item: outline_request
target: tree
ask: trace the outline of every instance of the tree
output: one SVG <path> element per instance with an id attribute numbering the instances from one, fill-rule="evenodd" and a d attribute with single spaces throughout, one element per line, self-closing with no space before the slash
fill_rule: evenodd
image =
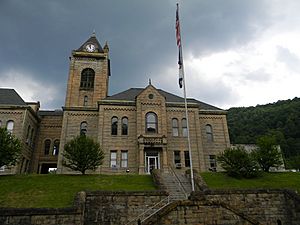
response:
<path id="1" fill-rule="evenodd" d="M 18 139 L 4 128 L 0 128 L 0 167 L 5 166 L 15 165 L 19 158 L 21 151 L 22 147 L 20 140 Z"/>
<path id="2" fill-rule="evenodd" d="M 276 140 L 275 136 L 267 135 L 266 135 L 257 139 L 257 144 L 258 148 L 254 151 L 255 157 L 262 170 L 266 172 L 269 172 L 270 167 L 277 167 L 281 165 L 282 165 L 282 157 L 281 153 L 276 144 Z"/>
<path id="3" fill-rule="evenodd" d="M 68 142 L 64 147 L 64 151 L 63 155 L 67 160 L 63 160 L 63 165 L 71 169 L 76 171 L 80 171 L 84 175 L 86 170 L 92 170 L 94 171 L 97 167 L 101 165 L 104 157 L 104 154 L 99 144 L 92 139 L 84 135 L 80 135 Z"/>
<path id="4" fill-rule="evenodd" d="M 225 149 L 223 153 L 219 154 L 217 158 L 218 161 L 229 176 L 236 177 L 242 177 L 249 178 L 258 176 L 259 172 L 257 163 L 252 153 L 248 153 L 244 148 L 245 147 L 237 146 L 239 147 Z"/>
<path id="5" fill-rule="evenodd" d="M 287 160 L 286 164 L 287 162 L 287 167 L 290 169 L 297 169 L 295 170 L 300 171 L 300 155 L 296 155 L 298 156 L 293 156 L 295 157 L 291 158 L 288 160 Z"/>

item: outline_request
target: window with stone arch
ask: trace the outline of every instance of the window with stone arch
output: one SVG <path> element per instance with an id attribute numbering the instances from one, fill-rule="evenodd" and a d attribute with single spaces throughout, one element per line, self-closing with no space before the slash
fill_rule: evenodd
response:
<path id="1" fill-rule="evenodd" d="M 87 123 L 88 122 L 84 121 L 80 124 L 80 135 L 86 135 L 87 131 Z"/>
<path id="2" fill-rule="evenodd" d="M 94 87 L 94 83 L 95 73 L 93 69 L 89 68 L 84 68 L 86 69 L 82 70 L 81 74 L 81 78 L 80 87 L 82 89 L 93 89 Z"/>
<path id="3" fill-rule="evenodd" d="M 188 135 L 187 122 L 186 118 L 183 118 L 181 122 L 182 124 L 181 123 L 182 127 L 182 135 L 183 137 L 187 137 Z"/>
<path id="4" fill-rule="evenodd" d="M 60 142 L 57 138 L 54 142 L 53 147 L 52 155 L 58 155 L 59 153 L 59 148 Z"/>
<path id="5" fill-rule="evenodd" d="M 123 117 L 122 120 L 122 135 L 128 135 L 128 118 L 127 117 Z"/>
<path id="6" fill-rule="evenodd" d="M 153 112 L 148 112 L 146 115 L 146 133 L 158 133 L 158 124 L 157 115 Z"/>
<path id="7" fill-rule="evenodd" d="M 113 118 L 112 116 L 111 123 L 111 135 L 117 135 L 118 133 L 118 119 L 115 115 Z"/>
<path id="8" fill-rule="evenodd" d="M 6 127 L 8 132 L 11 133 L 13 132 L 14 125 L 14 121 L 13 120 L 9 120 L 7 123 L 7 126 Z"/>
<path id="9" fill-rule="evenodd" d="M 179 132 L 178 119 L 177 118 L 173 118 L 172 121 L 172 132 L 173 136 L 179 136 Z"/>
<path id="10" fill-rule="evenodd" d="M 46 139 L 44 142 L 44 155 L 49 155 L 50 151 L 51 141 L 50 139 Z"/>
<path id="11" fill-rule="evenodd" d="M 207 141 L 209 142 L 213 142 L 213 130 L 211 125 L 209 124 L 208 124 L 205 126 L 206 130 Z"/>

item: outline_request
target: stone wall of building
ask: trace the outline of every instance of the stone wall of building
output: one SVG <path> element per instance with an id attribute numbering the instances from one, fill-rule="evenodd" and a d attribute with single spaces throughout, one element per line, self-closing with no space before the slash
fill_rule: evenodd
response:
<path id="1" fill-rule="evenodd" d="M 13 127 L 12 134 L 20 140 L 23 145 L 22 150 L 22 155 L 20 158 L 19 163 L 15 166 L 1 168 L 0 174 L 10 174 L 23 173 L 30 172 L 30 167 L 32 155 L 34 150 L 35 142 L 35 138 L 37 133 L 38 123 L 38 119 L 35 114 L 35 113 L 30 106 L 19 106 L 21 107 L 13 106 L 6 107 L 2 107 L 0 111 L 0 127 L 4 128 L 7 126 L 7 122 L 13 121 Z"/>
<path id="2" fill-rule="evenodd" d="M 99 168 L 99 172 L 106 172 L 110 173 L 121 172 L 125 172 L 128 168 L 131 173 L 138 173 L 138 166 L 137 159 L 138 161 L 137 150 L 137 144 L 136 121 L 136 107 L 134 106 L 105 105 L 100 105 L 99 114 L 99 124 L 101 124 L 101 128 L 99 128 L 99 132 L 98 139 L 103 149 L 105 156 L 103 163 Z M 117 117 L 118 121 L 118 127 L 116 136 L 111 134 L 111 122 L 113 117 Z M 110 151 L 116 151 L 117 155 L 116 168 L 111 168 L 110 163 Z M 127 151 L 128 155 L 128 167 L 122 167 L 121 159 L 121 155 L 122 151 Z M 125 116 L 128 120 L 128 131 L 127 135 L 122 135 L 122 120 Z"/>
<path id="3" fill-rule="evenodd" d="M 32 172 L 37 173 L 41 173 L 41 168 L 43 164 L 57 164 L 59 148 L 55 150 L 54 143 L 56 141 L 60 143 L 60 139 L 62 126 L 62 111 L 50 111 L 40 115 L 41 121 L 39 127 L 39 131 L 36 140 L 36 144 L 35 153 L 33 159 L 32 168 Z M 50 148 L 48 153 L 45 152 L 45 141 L 50 139 Z"/>
<path id="4" fill-rule="evenodd" d="M 214 115 L 209 113 L 204 113 L 199 115 L 200 123 L 201 137 L 203 141 L 203 150 L 204 160 L 205 164 L 204 167 L 206 171 L 211 167 L 209 158 L 211 154 L 211 156 L 215 156 L 222 152 L 227 148 L 230 147 L 230 143 L 228 129 L 227 124 L 226 115 L 222 114 L 218 115 Z M 211 140 L 207 137 L 206 126 L 207 125 L 211 125 L 212 131 L 212 140 Z M 221 169 L 218 165 L 217 166 L 218 169 Z"/>

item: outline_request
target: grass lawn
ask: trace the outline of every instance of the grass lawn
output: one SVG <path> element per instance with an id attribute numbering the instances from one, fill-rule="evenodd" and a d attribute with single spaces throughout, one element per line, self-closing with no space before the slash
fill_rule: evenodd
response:
<path id="1" fill-rule="evenodd" d="M 219 189 L 223 188 L 226 189 L 230 188 L 231 189 L 236 188 L 236 189 L 259 188 L 283 188 L 295 190 L 300 194 L 300 173 L 287 172 L 269 173 L 263 173 L 261 177 L 256 178 L 252 179 L 238 179 L 227 176 L 225 173 L 217 172 L 219 173 L 205 172 L 206 173 L 201 173 L 201 175 L 209 187 L 213 189 Z"/>
<path id="2" fill-rule="evenodd" d="M 76 193 L 83 190 L 115 190 L 132 191 L 155 190 L 151 175 L 87 175 L 83 176 L 79 175 L 15 175 L 13 176 L 0 176 L 0 203 L 1 207 L 15 207 L 19 208 L 26 207 L 26 208 L 33 207 L 43 207 L 56 208 L 72 206 L 73 201 Z"/>

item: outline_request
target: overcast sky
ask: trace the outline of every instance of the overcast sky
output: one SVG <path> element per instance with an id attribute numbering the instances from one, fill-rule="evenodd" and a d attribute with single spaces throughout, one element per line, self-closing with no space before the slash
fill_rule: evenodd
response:
<path id="1" fill-rule="evenodd" d="M 112 74 L 110 81 L 109 96 L 132 87 L 146 87 L 150 77 L 155 87 L 182 96 L 182 90 L 178 86 L 178 51 L 175 38 L 175 20 L 176 0 L 113 0 L 109 1 L 99 0 L 51 0 L 47 1 L 35 0 L 0 0 L 0 87 L 15 88 L 25 101 L 41 101 L 41 109 L 57 109 L 64 105 L 70 53 L 82 45 L 91 35 L 94 29 L 102 46 L 109 41 Z M 181 0 L 180 5 L 180 16 L 185 72 L 188 96 L 224 109 L 236 106 L 253 106 L 296 97 L 300 97 L 300 0 Z"/>

